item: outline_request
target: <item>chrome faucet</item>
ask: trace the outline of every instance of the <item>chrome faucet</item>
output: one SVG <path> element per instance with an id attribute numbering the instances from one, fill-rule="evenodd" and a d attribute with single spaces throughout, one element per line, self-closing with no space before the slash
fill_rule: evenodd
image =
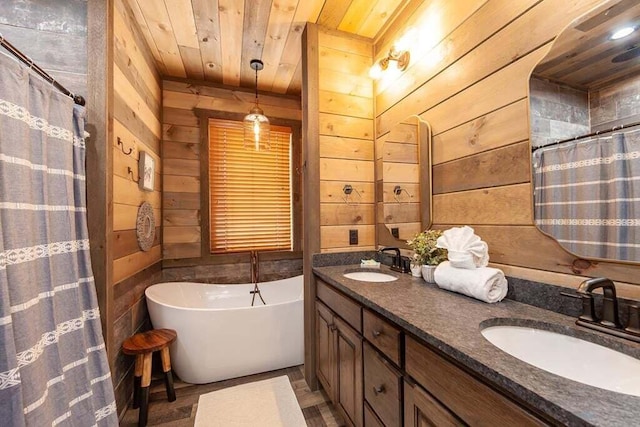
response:
<path id="1" fill-rule="evenodd" d="M 582 313 L 577 319 L 576 324 L 592 329 L 612 335 L 640 342 L 640 309 L 637 305 L 629 306 L 630 315 L 628 324 L 626 329 L 619 320 L 619 312 L 615 286 L 614 282 L 606 278 L 593 278 L 583 281 L 578 287 L 577 292 L 582 301 Z M 596 314 L 595 309 L 593 295 L 593 291 L 600 288 L 603 290 L 603 305 L 601 318 Z"/>
<path id="2" fill-rule="evenodd" d="M 393 257 L 392 265 L 390 267 L 391 270 L 396 271 L 403 273 L 410 273 L 409 259 L 402 256 L 398 247 L 384 247 L 380 249 L 379 248 L 378 253 L 382 253 L 388 251 L 393 251 L 396 253 Z"/>

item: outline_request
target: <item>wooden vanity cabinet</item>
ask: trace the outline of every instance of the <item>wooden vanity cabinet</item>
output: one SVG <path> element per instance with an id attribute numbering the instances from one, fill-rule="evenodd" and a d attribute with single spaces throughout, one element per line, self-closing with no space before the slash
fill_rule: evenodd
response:
<path id="1" fill-rule="evenodd" d="M 363 391 L 362 337 L 358 333 L 339 318 L 335 318 L 335 341 L 336 345 L 334 352 L 336 362 L 335 367 L 337 380 L 335 386 L 335 398 L 334 402 L 339 411 L 345 416 L 349 423 L 355 426 L 363 426 L 363 400 L 362 389 Z"/>
<path id="2" fill-rule="evenodd" d="M 383 354 L 399 368 L 401 365 L 401 341 L 402 333 L 401 329 L 390 323 L 386 320 L 369 310 L 365 309 L 363 313 L 363 336 L 369 342 L 379 351 Z"/>
<path id="3" fill-rule="evenodd" d="M 443 415 L 445 410 L 469 425 L 494 425 L 541 426 L 546 424 L 519 405 L 483 382 L 475 378 L 425 345 L 411 337 L 407 337 L 405 347 L 405 359 L 406 373 L 428 392 L 427 397 L 434 396 L 441 405 L 438 414 Z M 407 400 L 405 394 L 405 413 L 410 412 L 411 406 L 416 404 Z M 434 406 L 421 403 L 421 408 Z M 427 410 L 421 409 L 420 413 L 427 414 Z M 423 403 L 426 399 L 418 400 Z"/>
<path id="4" fill-rule="evenodd" d="M 427 392 L 410 380 L 405 379 L 404 386 L 404 426 L 409 427 L 425 427 L 430 426 L 447 427 L 464 426 L 465 424 Z"/>
<path id="5" fill-rule="evenodd" d="M 386 427 L 371 408 L 366 401 L 364 404 L 364 425 L 367 427 Z"/>
<path id="6" fill-rule="evenodd" d="M 316 308 L 317 360 L 317 371 L 318 379 L 345 421 L 350 426 L 363 426 L 363 367 L 361 325 L 361 307 L 347 297 L 328 287 L 325 283 L 318 281 Z"/>
<path id="7" fill-rule="evenodd" d="M 333 400 L 334 395 L 335 373 L 334 350 L 335 342 L 334 334 L 335 330 L 334 317 L 333 313 L 325 306 L 321 302 L 316 302 L 316 310 L 315 314 L 316 326 L 316 361 L 317 365 L 316 372 L 319 381 L 330 398 Z"/>
<path id="8" fill-rule="evenodd" d="M 546 424 L 517 403 L 469 373 L 425 343 L 411 336 L 382 316 L 364 308 L 358 303 L 320 280 L 317 280 L 316 323 L 317 343 L 317 374 L 320 382 L 347 424 L 351 426 L 396 427 L 482 425 L 511 426 L 538 426 Z"/>
<path id="9" fill-rule="evenodd" d="M 389 427 L 400 427 L 402 424 L 402 374 L 376 350 L 372 346 L 365 342 L 363 346 L 364 366 L 364 396 L 366 402 L 377 416 L 384 426 Z"/>

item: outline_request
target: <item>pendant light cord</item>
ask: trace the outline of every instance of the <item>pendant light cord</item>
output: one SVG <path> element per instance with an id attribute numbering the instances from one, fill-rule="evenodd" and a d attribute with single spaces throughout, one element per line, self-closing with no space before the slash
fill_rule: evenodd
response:
<path id="1" fill-rule="evenodd" d="M 257 108 L 258 106 L 258 70 L 256 66 L 255 73 L 255 102 Z"/>

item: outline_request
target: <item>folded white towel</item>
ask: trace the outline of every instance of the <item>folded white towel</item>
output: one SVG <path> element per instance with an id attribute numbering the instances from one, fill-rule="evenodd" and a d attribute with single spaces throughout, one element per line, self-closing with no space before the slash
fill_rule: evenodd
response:
<path id="1" fill-rule="evenodd" d="M 489 261 L 488 247 L 487 243 L 481 240 L 479 236 L 475 235 L 473 228 L 466 226 L 461 227 L 454 227 L 443 232 L 443 235 L 437 239 L 436 247 L 448 249 L 448 259 L 451 263 L 453 267 L 468 269 L 487 266 Z"/>
<path id="2" fill-rule="evenodd" d="M 487 267 L 468 269 L 454 268 L 448 260 L 438 265 L 434 273 L 435 281 L 440 288 L 460 293 L 489 303 L 501 301 L 506 296 L 508 289 L 508 283 L 502 271 L 498 269 Z"/>

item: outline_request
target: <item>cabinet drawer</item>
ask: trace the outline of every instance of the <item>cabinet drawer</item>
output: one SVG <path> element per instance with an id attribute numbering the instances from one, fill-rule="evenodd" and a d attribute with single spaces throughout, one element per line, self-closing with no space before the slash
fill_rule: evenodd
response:
<path id="1" fill-rule="evenodd" d="M 328 307 L 341 317 L 355 329 L 359 332 L 361 332 L 362 315 L 360 305 L 348 297 L 340 293 L 324 282 L 318 279 L 316 282 L 317 284 L 317 298 L 324 302 Z"/>
<path id="2" fill-rule="evenodd" d="M 459 427 L 465 425 L 459 420 L 449 410 L 444 407 L 418 385 L 412 383 L 408 380 L 404 380 L 404 422 L 406 426 L 427 426 L 450 427 Z"/>
<path id="3" fill-rule="evenodd" d="M 364 427 L 385 427 L 382 423 L 377 417 L 373 411 L 370 407 L 368 403 L 365 402 L 364 407 Z"/>
<path id="4" fill-rule="evenodd" d="M 364 310 L 363 317 L 363 334 L 366 339 L 397 365 L 400 366 L 400 344 L 401 330 L 391 324 L 377 315 L 368 310 Z"/>
<path id="5" fill-rule="evenodd" d="M 542 421 L 536 418 L 513 401 L 477 379 L 411 337 L 405 337 L 405 364 L 407 373 L 450 410 L 466 423 L 470 425 L 505 425 L 534 426 L 545 425 Z"/>
<path id="6" fill-rule="evenodd" d="M 364 347 L 364 379 L 365 399 L 386 427 L 400 426 L 402 409 L 401 404 L 401 387 L 402 381 L 400 373 L 373 348 L 365 342 Z"/>

